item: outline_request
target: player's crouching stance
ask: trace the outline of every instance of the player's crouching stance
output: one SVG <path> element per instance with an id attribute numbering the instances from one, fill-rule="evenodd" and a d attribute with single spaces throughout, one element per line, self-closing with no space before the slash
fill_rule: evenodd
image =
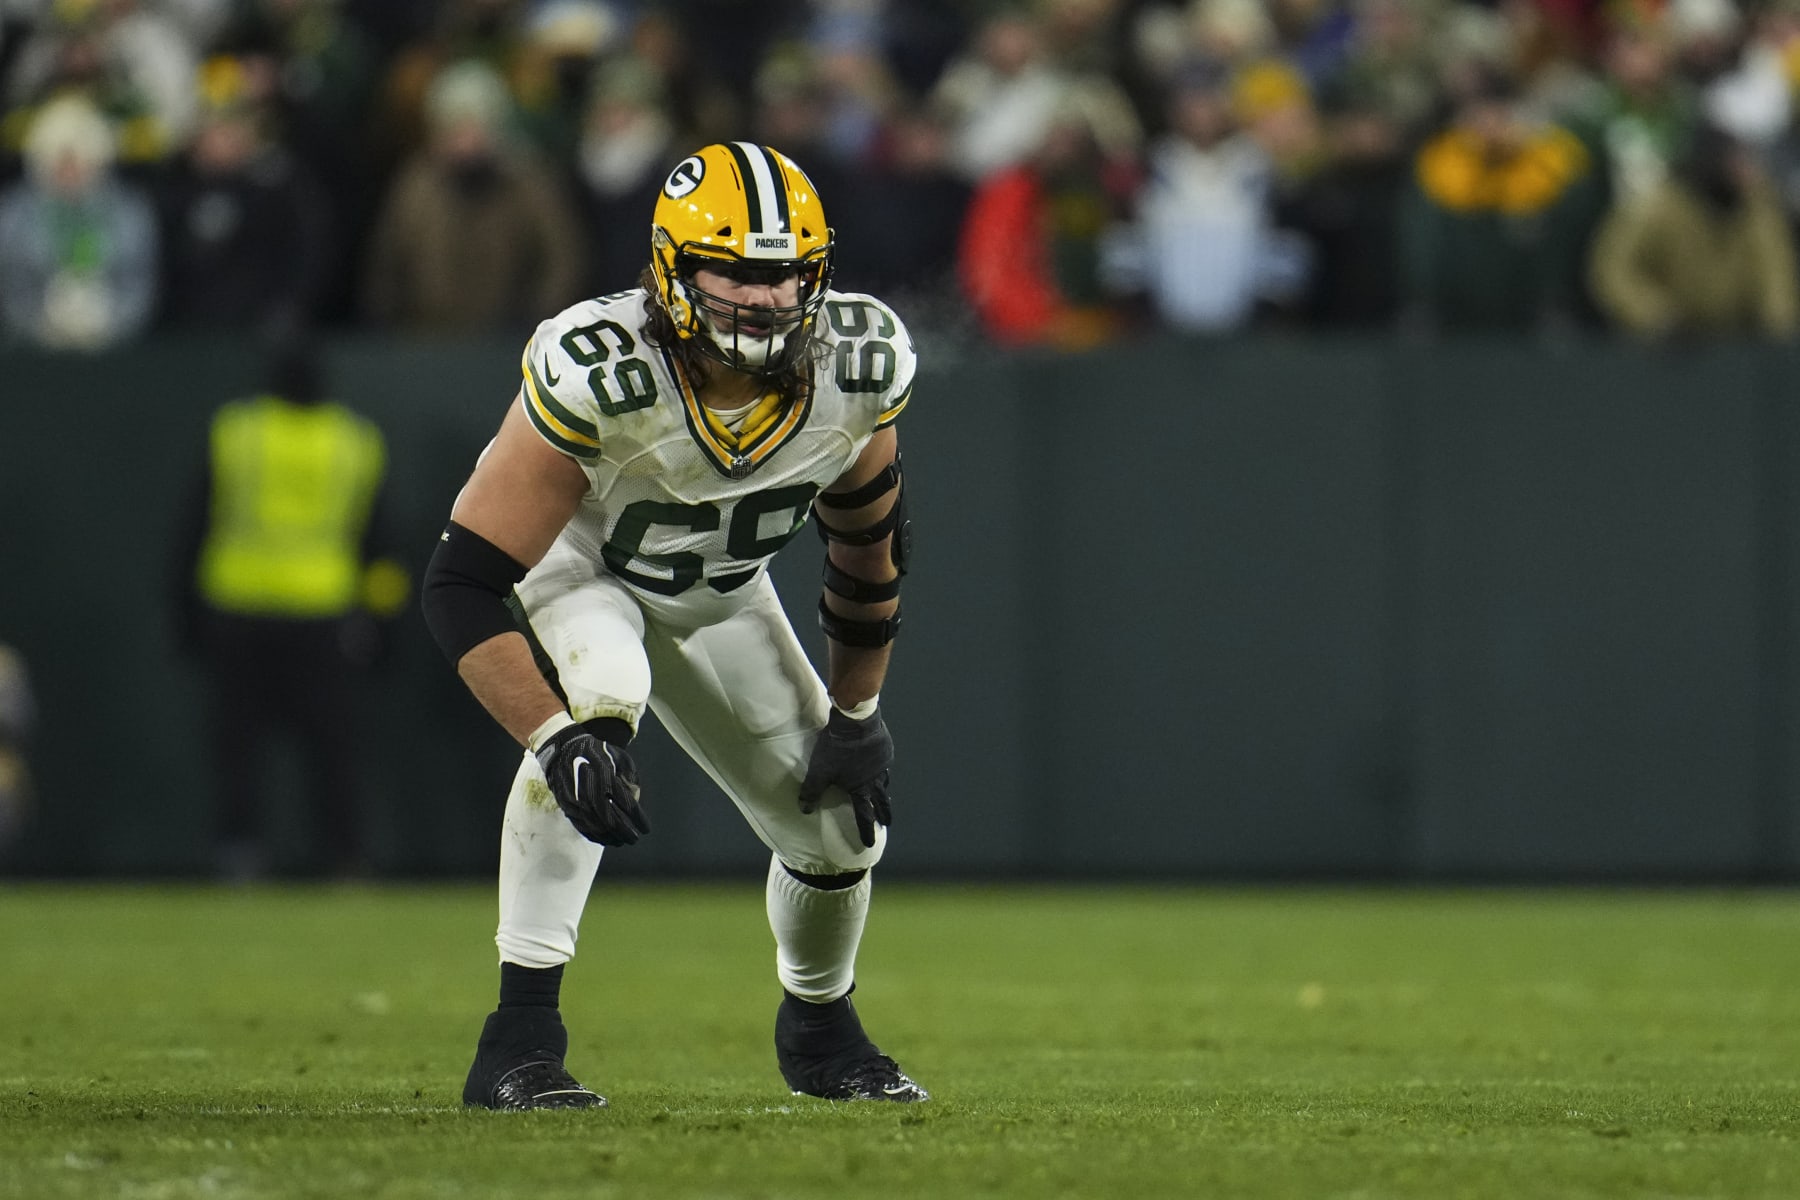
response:
<path id="1" fill-rule="evenodd" d="M 423 600 L 433 634 L 479 701 L 526 749 L 506 803 L 499 875 L 500 1003 L 483 1028 L 463 1100 L 501 1110 L 605 1105 L 565 1070 L 567 1035 L 557 1007 L 562 972 L 604 847 L 631 844 L 650 831 L 628 745 L 647 706 L 725 791 L 773 853 L 765 891 L 783 991 L 774 1029 L 779 1069 L 794 1092 L 834 1099 L 918 1101 L 929 1097 L 866 1037 L 849 999 L 875 864 L 885 848 L 892 744 L 876 702 L 898 622 L 907 540 L 894 420 L 908 401 L 916 359 L 896 316 L 872 297 L 831 292 L 832 235 L 810 181 L 792 161 L 758 144 L 706 146 L 671 172 L 654 211 L 651 266 L 638 289 L 579 303 L 541 325 L 524 352 L 522 390 L 458 498 L 428 573 Z M 829 639 L 828 686 L 812 668 L 779 605 L 765 565 L 815 510 L 828 544 L 819 620 Z"/>

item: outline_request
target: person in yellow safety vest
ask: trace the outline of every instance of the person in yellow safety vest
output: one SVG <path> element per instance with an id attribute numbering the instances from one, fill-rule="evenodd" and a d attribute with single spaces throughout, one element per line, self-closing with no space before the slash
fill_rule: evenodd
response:
<path id="1" fill-rule="evenodd" d="M 387 543 L 379 510 L 387 461 L 384 439 L 372 421 L 325 397 L 316 351 L 298 340 L 273 351 L 266 393 L 224 404 L 212 418 L 205 467 L 194 493 L 181 559 L 180 646 L 203 661 L 210 685 L 217 796 L 215 853 L 220 874 L 241 882 L 266 873 L 272 857 L 263 842 L 259 807 L 272 766 L 263 758 L 272 738 L 285 732 L 296 737 L 306 766 L 307 798 L 332 875 L 357 876 L 367 871 L 361 816 L 354 674 L 378 658 L 386 622 L 404 609 L 411 586 L 405 569 L 382 553 Z"/>

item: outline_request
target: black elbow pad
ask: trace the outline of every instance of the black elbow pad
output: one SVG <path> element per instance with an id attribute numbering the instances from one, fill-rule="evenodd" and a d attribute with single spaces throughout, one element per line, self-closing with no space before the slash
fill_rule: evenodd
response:
<path id="1" fill-rule="evenodd" d="M 516 584 L 527 574 L 527 568 L 488 540 L 452 521 L 442 534 L 426 570 L 421 591 L 421 604 L 425 621 L 438 646 L 454 666 L 473 647 L 503 633 L 519 631 L 506 602 Z"/>
<path id="2" fill-rule="evenodd" d="M 911 523 L 905 512 L 906 493 L 900 458 L 896 453 L 896 458 L 879 474 L 860 488 L 850 493 L 821 492 L 816 501 L 817 507 L 841 510 L 860 508 L 897 489 L 896 497 L 887 515 L 859 530 L 843 530 L 827 522 L 822 511 L 817 511 L 816 525 L 821 541 L 855 546 L 870 545 L 890 537 L 890 559 L 900 575 L 907 574 L 912 546 Z M 849 598 L 856 599 L 845 592 L 839 592 Z"/>

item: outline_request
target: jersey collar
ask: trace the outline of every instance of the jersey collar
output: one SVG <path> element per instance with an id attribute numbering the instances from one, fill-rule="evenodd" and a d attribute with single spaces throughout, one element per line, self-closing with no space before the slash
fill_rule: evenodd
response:
<path id="1" fill-rule="evenodd" d="M 806 422 L 812 406 L 812 389 L 808 387 L 798 400 L 792 402 L 773 420 L 763 422 L 760 428 L 747 425 L 747 435 L 731 444 L 719 435 L 684 372 L 666 349 L 661 352 L 666 366 L 681 392 L 684 414 L 688 431 L 709 461 L 722 475 L 735 480 L 747 478 L 796 435 Z"/>

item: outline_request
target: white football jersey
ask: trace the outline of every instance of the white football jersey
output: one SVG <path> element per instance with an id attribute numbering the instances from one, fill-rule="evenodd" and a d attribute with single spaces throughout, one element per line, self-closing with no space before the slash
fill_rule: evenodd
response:
<path id="1" fill-rule="evenodd" d="M 813 392 L 735 446 L 703 409 L 668 354 L 644 341 L 647 294 L 634 290 L 582 301 L 540 324 L 524 353 L 521 403 L 535 428 L 551 446 L 583 465 L 591 488 L 562 536 L 633 588 L 671 598 L 700 585 L 725 593 L 745 583 L 805 525 L 814 497 L 851 467 L 874 432 L 895 420 L 910 397 L 917 359 L 909 335 L 891 309 L 867 294 L 830 292 L 816 321 L 832 355 L 819 359 Z"/>

